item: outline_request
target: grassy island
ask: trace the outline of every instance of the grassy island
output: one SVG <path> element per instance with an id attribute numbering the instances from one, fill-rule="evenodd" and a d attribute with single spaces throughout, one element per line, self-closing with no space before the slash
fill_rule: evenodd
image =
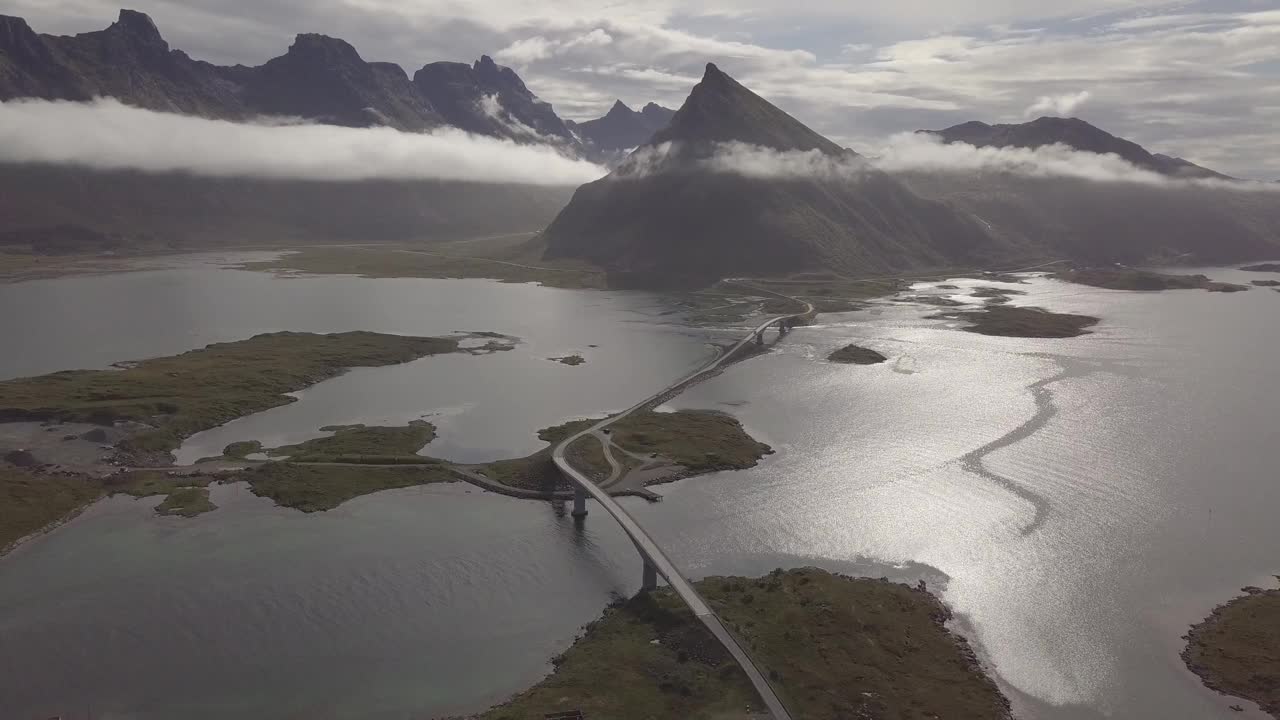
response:
<path id="1" fill-rule="evenodd" d="M 1011 307 L 1003 305 L 994 305 L 980 311 L 933 315 L 931 319 L 962 319 L 972 324 L 964 329 L 969 332 L 992 336 L 1032 338 L 1067 338 L 1089 333 L 1088 328 L 1098 323 L 1100 319 L 1090 316 L 1054 313 L 1040 308 L 1028 307 Z"/>
<path id="2" fill-rule="evenodd" d="M 580 355 L 575 354 L 562 357 L 548 358 L 552 361 L 571 366 L 578 366 L 586 363 L 586 360 Z"/>
<path id="3" fill-rule="evenodd" d="M 210 501 L 208 487 L 179 487 L 170 492 L 155 510 L 161 515 L 177 515 L 189 518 L 214 510 L 218 507 Z"/>
<path id="4" fill-rule="evenodd" d="M 350 462 L 342 459 L 360 456 L 413 456 L 436 437 L 436 427 L 425 420 L 415 420 L 404 426 L 374 426 L 356 425 L 323 427 L 321 431 L 334 433 L 329 436 L 267 450 L 266 454 L 273 457 L 286 456 L 295 461 L 314 462 Z"/>
<path id="5" fill-rule="evenodd" d="M 413 337 L 364 332 L 321 334 L 284 332 L 260 335 L 241 341 L 215 344 L 179 355 L 119 364 L 117 369 L 70 371 L 0 382 L 0 420 L 50 420 L 104 424 L 130 420 L 145 426 L 116 445 L 125 452 L 163 454 L 179 446 L 185 437 L 244 416 L 293 402 L 287 394 L 336 376 L 353 367 L 372 367 L 402 363 L 435 354 L 459 352 L 460 337 Z"/>
<path id="6" fill-rule="evenodd" d="M 1191 628 L 1182 657 L 1189 669 L 1200 677 L 1207 686 L 1221 693 L 1251 700 L 1274 717 L 1280 718 L 1280 591 L 1250 587 L 1244 589 L 1245 595 L 1215 609 L 1209 617 Z"/>
<path id="7" fill-rule="evenodd" d="M 459 481 L 446 464 L 438 460 L 420 464 L 380 466 L 352 465 L 314 465 L 279 462 L 264 463 L 248 470 L 239 479 L 247 480 L 254 495 L 272 499 L 279 505 L 308 513 L 330 510 L 353 498 L 381 491 L 434 483 Z"/>
<path id="8" fill-rule="evenodd" d="M 1127 268 L 1089 268 L 1062 271 L 1052 276 L 1063 281 L 1107 289 L 1137 291 L 1156 291 L 1186 289 L 1201 289 L 1213 292 L 1236 292 L 1248 290 L 1248 286 L 1211 281 L 1206 275 L 1172 275 Z"/>
<path id="9" fill-rule="evenodd" d="M 695 585 L 748 650 L 794 717 L 815 720 L 854 718 L 930 718 L 1004 719 L 1010 716 L 1009 703 L 986 675 L 966 642 L 946 629 L 949 610 L 927 591 L 881 580 L 848 578 L 809 568 L 774 572 L 764 578 L 712 577 Z M 747 679 L 725 651 L 671 591 L 664 589 L 611 605 L 568 650 L 554 659 L 555 671 L 538 685 L 480 716 L 484 720 L 524 720 L 555 712 L 581 710 L 586 717 L 624 720 L 739 717 L 764 710 Z"/>
<path id="10" fill-rule="evenodd" d="M 1253 272 L 1275 272 L 1280 273 L 1280 263 L 1264 263 L 1242 267 L 1239 270 Z"/>
<path id="11" fill-rule="evenodd" d="M 828 360 L 835 363 L 846 364 L 871 365 L 885 362 L 888 358 L 880 353 L 870 349 L 851 344 L 833 352 L 828 356 Z"/>

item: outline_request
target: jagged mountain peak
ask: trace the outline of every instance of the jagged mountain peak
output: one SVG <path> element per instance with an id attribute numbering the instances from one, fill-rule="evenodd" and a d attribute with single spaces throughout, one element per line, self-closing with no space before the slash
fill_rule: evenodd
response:
<path id="1" fill-rule="evenodd" d="M 848 152 L 743 86 L 712 63 L 708 63 L 702 81 L 694 87 L 684 104 L 675 114 L 667 127 L 656 134 L 649 143 L 655 145 L 667 142 L 677 142 L 694 147 L 729 142 L 739 142 L 785 151 L 806 151 L 815 150 L 832 155 L 844 154 Z"/>
<path id="2" fill-rule="evenodd" d="M 344 40 L 317 33 L 302 33 L 297 35 L 294 42 L 289 48 L 284 57 L 289 58 L 326 62 L 364 63 L 356 49 Z"/>

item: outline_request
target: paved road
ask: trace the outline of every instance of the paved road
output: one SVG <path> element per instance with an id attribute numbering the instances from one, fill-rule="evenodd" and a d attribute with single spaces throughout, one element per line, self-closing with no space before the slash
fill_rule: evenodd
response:
<path id="1" fill-rule="evenodd" d="M 641 554 L 728 651 L 746 674 L 775 720 L 791 720 L 791 716 L 778 698 L 762 673 L 708 605 L 659 546 L 626 510 L 607 493 L 569 463 L 565 453 L 567 446 L 587 435 L 600 435 L 605 428 L 639 410 L 657 402 L 715 373 L 745 346 L 754 341 L 755 335 L 781 320 L 811 316 L 814 310 L 812 304 L 805 303 L 805 312 L 774 317 L 755 328 L 732 348 L 690 375 L 672 384 L 621 413 L 606 419 L 562 441 L 553 449 L 553 460 L 565 476 L 584 489 L 617 521 Z"/>

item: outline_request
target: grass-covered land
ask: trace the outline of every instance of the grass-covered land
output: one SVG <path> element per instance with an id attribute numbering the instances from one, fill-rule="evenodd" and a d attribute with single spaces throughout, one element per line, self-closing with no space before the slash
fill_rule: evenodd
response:
<path id="1" fill-rule="evenodd" d="M 73 516 L 104 493 L 102 486 L 90 478 L 66 475 L 38 474 L 0 464 L 0 555 L 23 538 Z"/>
<path id="2" fill-rule="evenodd" d="M 884 363 L 888 358 L 877 351 L 851 344 L 833 352 L 828 356 L 828 360 L 834 363 L 868 365 Z"/>
<path id="3" fill-rule="evenodd" d="M 585 358 L 578 354 L 561 357 L 549 358 L 552 361 L 571 366 L 578 366 L 586 363 Z"/>
<path id="4" fill-rule="evenodd" d="M 1280 287 L 1280 281 L 1272 280 L 1255 280 L 1251 281 L 1252 285 L 1260 287 Z"/>
<path id="5" fill-rule="evenodd" d="M 716 577 L 697 582 L 698 589 L 747 648 L 793 716 L 807 720 L 929 718 L 997 719 L 1010 717 L 1009 704 L 982 669 L 965 641 L 945 630 L 950 611 L 926 591 L 878 580 L 847 578 L 812 568 L 775 572 L 761 579 Z M 764 710 L 745 676 L 718 643 L 671 591 L 665 589 L 610 606 L 566 652 L 554 659 L 555 672 L 533 688 L 481 716 L 486 720 L 526 720 L 554 712 L 580 710 L 588 719 L 647 720 L 654 718 L 729 718 Z"/>
<path id="6" fill-rule="evenodd" d="M 1201 623 L 1192 627 L 1182 656 L 1189 669 L 1198 675 L 1207 686 L 1221 693 L 1251 700 L 1275 717 L 1280 718 L 1280 590 L 1266 590 L 1245 587 L 1246 594 L 1216 609 Z"/>
<path id="7" fill-rule="evenodd" d="M 1280 263 L 1262 263 L 1243 267 L 1239 270 L 1253 272 L 1280 272 Z"/>
<path id="8" fill-rule="evenodd" d="M 330 510 L 353 498 L 385 490 L 458 480 L 445 462 L 429 461 L 423 464 L 397 466 L 311 465 L 282 462 L 265 463 L 246 470 L 238 479 L 247 480 L 254 494 L 274 500 L 279 505 L 309 513 Z"/>
<path id="9" fill-rule="evenodd" d="M 100 477 L 69 473 L 37 473 L 0 463 L 0 556 L 22 539 L 71 518 L 103 496 L 123 494 L 139 498 L 166 495 L 166 499 L 156 510 L 162 514 L 177 514 L 189 517 L 216 508 L 208 500 L 207 485 L 214 479 L 209 476 L 170 477 L 162 470 L 137 470 Z"/>
<path id="10" fill-rule="evenodd" d="M 520 245 L 496 249 L 459 243 L 427 246 L 422 248 L 379 246 L 353 247 L 309 247 L 274 260 L 244 264 L 243 269 L 266 271 L 295 271 L 314 274 L 350 274 L 376 278 L 484 278 L 516 283 L 535 282 L 554 287 L 573 288 L 602 288 L 606 286 L 606 275 L 598 269 L 578 261 L 544 261 L 534 246 Z"/>
<path id="11" fill-rule="evenodd" d="M 640 455 L 656 454 L 684 467 L 692 474 L 697 474 L 754 467 L 762 457 L 773 452 L 771 447 L 752 438 L 735 418 L 727 414 L 708 410 L 684 410 L 668 413 L 641 410 L 611 425 L 611 441 L 622 448 Z"/>
<path id="12" fill-rule="evenodd" d="M 1248 290 L 1247 286 L 1212 281 L 1206 275 L 1172 275 L 1127 268 L 1087 268 L 1065 270 L 1053 275 L 1054 278 L 1074 283 L 1115 290 L 1144 291 L 1157 291 L 1183 289 L 1202 289 L 1212 292 L 1235 292 Z"/>
<path id="13" fill-rule="evenodd" d="M 459 338 L 410 337 L 366 332 L 319 334 L 284 332 L 260 335 L 243 341 L 215 344 L 179 355 L 121 364 L 120 369 L 69 371 L 0 383 L 0 420 L 55 420 L 104 424 L 127 420 L 145 423 L 153 428 L 132 434 L 117 445 L 128 453 L 165 453 L 179 446 L 183 438 L 234 419 L 293 401 L 286 393 L 297 391 L 355 367 L 394 365 L 426 356 L 459 351 Z"/>
<path id="14" fill-rule="evenodd" d="M 267 454 L 274 457 L 287 456 L 292 460 L 304 462 L 334 462 L 336 458 L 360 456 L 414 456 L 437 436 L 435 425 L 423 420 L 415 420 L 404 426 L 372 426 L 358 425 L 325 427 L 320 429 L 334 435 L 267 450 Z"/>
<path id="15" fill-rule="evenodd" d="M 177 515 L 189 518 L 214 510 L 218 507 L 210 501 L 208 487 L 180 487 L 171 491 L 155 510 L 161 515 Z"/>
<path id="16" fill-rule="evenodd" d="M 972 324 L 963 330 L 979 334 L 994 336 L 1032 338 L 1067 338 L 1087 334 L 1087 329 L 1098 323 L 1100 319 L 1090 316 L 1054 313 L 1040 308 L 1018 307 L 995 305 L 980 311 L 952 313 L 930 316 L 934 319 L 962 319 Z"/>

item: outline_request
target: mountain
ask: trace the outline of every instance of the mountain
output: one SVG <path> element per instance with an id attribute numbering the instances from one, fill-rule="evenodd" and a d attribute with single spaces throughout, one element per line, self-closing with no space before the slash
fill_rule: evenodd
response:
<path id="1" fill-rule="evenodd" d="M 979 261 L 992 253 L 991 241 L 977 223 L 943 203 L 922 198 L 888 175 L 868 167 L 855 154 L 826 139 L 709 64 L 703 77 L 667 127 L 639 148 L 610 176 L 579 188 L 570 202 L 543 234 L 548 258 L 569 257 L 590 261 L 610 271 L 612 283 L 623 285 L 700 285 L 733 275 L 778 274 L 798 270 L 883 271 Z M 848 163 L 858 169 L 849 175 L 773 176 L 726 171 L 714 165 L 715 158 L 744 146 L 774 151 L 796 151 L 834 163 Z"/>
<path id="2" fill-rule="evenodd" d="M 1174 177 L 1231 179 L 1230 177 L 1179 158 L 1151 153 L 1136 143 L 1113 135 L 1081 119 L 1050 117 L 1045 116 L 1027 123 L 990 125 L 979 121 L 971 121 L 941 130 L 920 132 L 937 136 L 947 143 L 965 143 L 976 147 L 1021 148 L 1033 149 L 1060 143 L 1079 151 L 1101 154 L 1114 154 L 1140 168 Z"/>
<path id="3" fill-rule="evenodd" d="M 535 96 L 512 69 L 497 65 L 487 54 L 470 66 L 462 63 L 440 62 L 428 64 L 415 74 L 413 83 L 441 113 L 449 124 L 469 132 L 521 140 L 541 140 L 562 143 L 573 143 L 573 134 L 551 106 Z"/>
<path id="4" fill-rule="evenodd" d="M 0 101 L 26 97 L 83 101 L 104 95 L 138 107 L 229 120 L 243 120 L 262 115 L 299 117 L 322 123 L 356 127 L 387 126 L 408 131 L 421 131 L 448 124 L 477 134 L 528 141 L 544 141 L 577 148 L 572 132 L 551 106 L 535 97 L 514 71 L 484 56 L 473 65 L 445 62 L 427 64 L 411 78 L 398 64 L 365 61 L 350 43 L 320 34 L 300 34 L 285 54 L 257 67 L 215 65 L 191 59 L 183 51 L 171 49 L 147 14 L 123 9 L 117 21 L 105 30 L 70 36 L 37 35 L 22 18 L 0 16 Z"/>
<path id="5" fill-rule="evenodd" d="M 623 154 L 649 141 L 653 135 L 667 126 L 676 112 L 651 102 L 639 111 L 633 110 L 618 99 L 608 113 L 600 118 L 580 123 L 568 123 L 591 152 L 603 157 Z"/>

